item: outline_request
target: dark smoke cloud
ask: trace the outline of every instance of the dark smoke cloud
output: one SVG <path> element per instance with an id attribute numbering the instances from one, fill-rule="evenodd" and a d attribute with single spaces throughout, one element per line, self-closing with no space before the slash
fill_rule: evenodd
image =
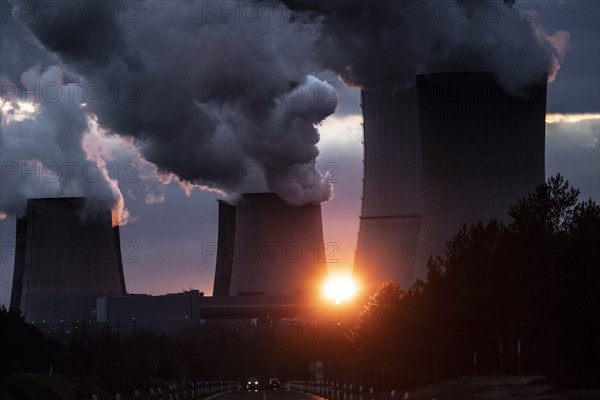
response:
<path id="1" fill-rule="evenodd" d="M 536 9 L 521 9 L 518 2 L 495 0 L 477 1 L 307 0 L 257 1 L 103 1 L 75 2 L 70 0 L 49 2 L 15 1 L 14 17 L 30 30 L 35 40 L 61 62 L 64 70 L 75 73 L 73 80 L 80 85 L 86 113 L 93 114 L 102 128 L 134 140 L 144 158 L 157 165 L 161 173 L 173 173 L 184 183 L 189 182 L 233 195 L 245 190 L 271 188 L 293 205 L 328 200 L 332 195 L 332 185 L 320 176 L 315 166 L 319 136 L 316 126 L 336 109 L 337 97 L 332 86 L 313 77 L 326 70 L 336 71 L 348 86 L 373 87 L 412 79 L 418 73 L 482 70 L 494 70 L 502 84 L 514 90 L 554 73 L 561 59 L 555 45 L 567 46 L 566 35 L 549 38 L 536 22 Z M 263 170 L 257 183 L 255 167 Z"/>
<path id="2" fill-rule="evenodd" d="M 35 1 L 15 2 L 18 7 L 14 14 L 35 36 L 41 45 L 58 56 L 67 69 L 81 75 L 84 98 L 88 95 L 87 110 L 97 115 L 100 125 L 118 134 L 134 138 L 144 157 L 158 166 L 161 171 L 176 174 L 181 180 L 231 193 L 247 188 L 247 167 L 273 165 L 276 173 L 262 174 L 268 186 L 291 203 L 321 202 L 331 197 L 331 187 L 312 166 L 318 153 L 319 134 L 315 126 L 335 110 L 336 101 L 325 95 L 333 90 L 330 85 L 310 76 L 313 71 L 308 55 L 316 33 L 316 25 L 289 24 L 288 19 L 266 13 L 257 19 L 252 12 L 266 10 L 262 7 L 249 10 L 239 8 L 253 2 L 163 1 L 139 2 L 68 2 L 52 2 L 61 12 L 58 16 L 35 18 L 35 7 L 44 8 L 44 3 Z M 284 172 L 292 166 L 304 173 L 292 180 Z"/>
<path id="3" fill-rule="evenodd" d="M 417 74 L 426 73 L 480 70 L 495 71 L 500 82 L 509 89 L 517 89 L 528 84 L 542 80 L 547 75 L 553 74 L 562 56 L 548 39 L 538 24 L 535 3 L 528 3 L 523 6 L 513 0 L 444 0 L 428 1 L 376 0 L 372 1 L 352 0 L 335 1 L 301 0 L 282 0 L 288 7 L 299 12 L 297 19 L 316 22 L 319 26 L 319 36 L 314 45 L 315 58 L 326 67 L 337 72 L 349 86 L 374 87 L 411 79 Z"/>

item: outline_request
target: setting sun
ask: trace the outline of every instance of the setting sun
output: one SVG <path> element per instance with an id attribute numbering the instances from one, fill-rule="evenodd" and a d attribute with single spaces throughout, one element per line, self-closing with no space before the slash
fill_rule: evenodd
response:
<path id="1" fill-rule="evenodd" d="M 331 299 L 335 299 L 336 304 L 340 304 L 343 300 L 347 300 L 351 298 L 355 295 L 357 289 L 355 284 L 353 280 L 349 277 L 334 277 L 329 279 L 326 283 L 324 287 L 325 296 Z"/>

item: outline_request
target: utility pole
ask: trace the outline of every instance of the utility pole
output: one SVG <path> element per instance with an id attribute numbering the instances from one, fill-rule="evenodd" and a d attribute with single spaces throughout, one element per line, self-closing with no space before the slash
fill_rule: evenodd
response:
<path id="1" fill-rule="evenodd" d="M 521 348 L 521 343 L 519 339 L 517 342 L 517 350 L 518 368 L 518 374 L 520 377 L 521 373 L 521 364 L 520 360 Z"/>
<path id="2" fill-rule="evenodd" d="M 502 344 L 499 344 L 498 350 L 499 354 L 500 368 L 500 374 L 503 374 L 503 348 Z"/>

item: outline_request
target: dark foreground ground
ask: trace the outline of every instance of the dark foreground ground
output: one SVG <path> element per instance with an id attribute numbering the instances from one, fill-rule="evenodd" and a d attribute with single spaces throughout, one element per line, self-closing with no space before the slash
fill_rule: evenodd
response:
<path id="1" fill-rule="evenodd" d="M 409 400 L 580 400 L 600 400 L 600 391 L 570 390 L 557 391 L 540 376 L 484 376 L 482 377 L 466 377 L 414 389 L 409 394 Z M 115 399 L 115 393 L 105 390 L 98 379 L 93 378 L 80 379 L 34 374 L 11 374 L 0 378 L 0 400 L 72 400 L 91 399 L 91 393 L 97 394 L 99 400 Z M 195 397 L 196 399 L 225 400 L 319 400 L 319 397 L 295 391 L 270 392 L 266 391 L 250 392 L 241 391 Z M 373 400 L 392 400 L 389 392 L 378 392 Z M 394 400 L 404 400 L 404 391 L 397 390 Z M 148 391 L 140 390 L 140 399 L 150 399 Z M 132 393 L 121 393 L 122 400 L 134 399 Z M 163 399 L 168 399 L 167 391 L 163 391 Z M 164 388 L 169 382 L 160 382 Z M 358 400 L 358 395 L 353 395 L 354 400 Z M 179 398 L 185 399 L 180 391 Z M 367 396 L 363 400 L 370 400 Z"/>
<path id="2" fill-rule="evenodd" d="M 524 400 L 600 400 L 600 391 L 570 390 L 556 391 L 551 384 L 544 380 L 542 376 L 483 376 L 481 377 L 465 377 L 448 381 L 435 385 L 430 385 L 414 389 L 409 394 L 410 400 Z M 404 392 L 397 391 L 395 400 L 404 400 Z"/>
<path id="3" fill-rule="evenodd" d="M 99 400 L 115 400 L 118 392 L 122 400 L 134 399 L 133 390 L 126 391 L 108 390 L 97 377 L 75 378 L 56 375 L 52 376 L 32 373 L 21 373 L 0 376 L 0 400 L 91 400 L 94 393 Z M 189 399 L 211 399 L 217 397 L 222 397 L 222 393 L 215 393 L 216 389 L 206 390 L 206 394 L 192 396 L 191 389 L 188 385 L 185 391 L 179 387 L 177 392 L 180 400 Z M 169 399 L 169 381 L 155 380 L 152 385 L 156 395 L 154 399 Z M 139 388 L 139 399 L 151 399 L 149 388 Z M 159 398 L 157 394 L 160 386 L 163 396 Z"/>
<path id="4" fill-rule="evenodd" d="M 87 378 L 83 380 L 37 374 L 24 374 L 12 374 L 0 377 L 0 400 L 52 400 L 59 399 L 63 400 L 80 399 L 91 399 L 91 394 L 93 393 L 98 395 L 100 399 L 104 398 L 115 399 L 114 392 L 110 398 L 108 393 L 103 388 L 98 379 L 92 378 Z"/>

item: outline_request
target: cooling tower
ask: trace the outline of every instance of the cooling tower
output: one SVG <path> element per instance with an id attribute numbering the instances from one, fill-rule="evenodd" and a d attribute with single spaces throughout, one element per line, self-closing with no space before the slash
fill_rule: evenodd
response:
<path id="1" fill-rule="evenodd" d="M 418 75 L 415 88 L 406 87 L 362 91 L 364 126 L 364 177 L 362 211 L 354 272 L 368 290 L 388 279 L 393 279 L 404 288 L 409 288 L 417 278 L 426 279 L 426 260 L 431 256 L 443 255 L 446 243 L 459 229 L 462 224 L 494 218 L 507 223 L 509 206 L 525 196 L 544 180 L 544 158 L 546 83 L 533 85 L 519 95 L 507 93 L 498 84 L 491 72 Z"/>
<path id="2" fill-rule="evenodd" d="M 418 103 L 422 150 L 422 172 L 423 204 L 420 235 L 420 272 L 425 277 L 427 259 L 433 255 L 442 255 L 446 243 L 459 229 L 461 224 L 494 218 L 507 223 L 509 206 L 525 196 L 544 180 L 546 84 L 532 85 L 527 92 L 519 96 L 508 93 L 501 88 L 492 74 L 482 72 L 421 75 L 417 77 Z"/>
<path id="3" fill-rule="evenodd" d="M 235 208 L 235 237 L 231 262 L 231 279 L 229 289 L 229 295 L 255 294 L 274 295 L 308 294 L 317 293 L 327 277 L 324 248 L 320 205 L 290 206 L 273 193 L 253 193 L 243 195 L 239 203 Z M 228 255 L 224 253 L 218 253 L 216 277 L 226 275 Z M 231 223 L 230 214 L 219 223 L 219 241 L 221 242 L 221 230 L 227 230 Z M 215 279 L 215 290 L 223 284 Z"/>
<path id="4" fill-rule="evenodd" d="M 123 274 L 118 227 L 112 227 L 111 210 L 96 211 L 92 214 L 84 212 L 85 198 L 45 198 L 28 200 L 26 216 L 17 220 L 17 229 L 15 267 L 11 300 L 11 308 L 21 310 L 29 322 L 49 322 L 72 321 L 87 319 L 95 308 L 97 297 L 125 295 L 125 286 Z"/>
<path id="5" fill-rule="evenodd" d="M 362 103 L 364 122 L 364 176 L 362 206 L 358 241 L 353 274 L 368 291 L 372 285 L 391 279 L 395 280 L 404 286 L 411 283 L 416 275 L 421 207 L 421 146 L 418 127 L 417 112 L 416 89 L 414 85 L 409 85 L 362 91 Z"/>

